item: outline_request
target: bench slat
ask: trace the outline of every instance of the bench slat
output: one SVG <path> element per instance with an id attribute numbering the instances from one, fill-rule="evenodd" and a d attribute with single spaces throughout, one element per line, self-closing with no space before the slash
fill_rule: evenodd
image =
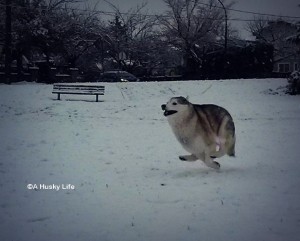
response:
<path id="1" fill-rule="evenodd" d="M 53 88 L 62 89 L 66 88 L 67 89 L 75 89 L 73 88 L 78 89 L 103 89 L 106 87 L 102 86 L 79 86 L 63 85 L 54 85 Z"/>
<path id="2" fill-rule="evenodd" d="M 86 95 L 104 95 L 104 92 L 72 92 L 56 91 L 51 92 L 54 94 L 71 94 Z"/>
<path id="3" fill-rule="evenodd" d="M 99 87 L 103 88 L 106 86 L 94 85 L 87 85 L 77 84 L 79 85 L 75 84 L 54 84 L 54 86 L 65 87 Z"/>
<path id="4" fill-rule="evenodd" d="M 71 87 L 73 88 L 67 87 L 55 87 L 52 89 L 57 90 L 92 90 L 90 91 L 97 90 L 104 90 L 104 88 L 86 88 L 78 87 L 80 88 L 76 87 Z"/>
<path id="5" fill-rule="evenodd" d="M 104 89 L 53 89 L 53 91 L 62 92 L 76 91 L 81 92 L 79 91 L 84 92 L 98 92 L 96 91 L 100 92 L 104 92 Z"/>
<path id="6" fill-rule="evenodd" d="M 82 91 L 86 90 L 95 91 L 100 90 L 104 90 L 104 88 L 53 88 L 53 90 L 84 90 Z"/>

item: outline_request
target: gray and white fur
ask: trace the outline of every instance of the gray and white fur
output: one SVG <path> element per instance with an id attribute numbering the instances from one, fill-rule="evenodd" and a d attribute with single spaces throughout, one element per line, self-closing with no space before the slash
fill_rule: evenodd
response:
<path id="1" fill-rule="evenodd" d="M 190 155 L 179 156 L 179 159 L 183 161 L 195 161 L 199 159 L 203 161 L 208 166 L 215 169 L 220 169 L 220 164 L 214 160 L 226 154 L 230 156 L 235 156 L 235 144 L 236 140 L 235 131 L 235 126 L 232 118 L 228 111 L 222 107 L 211 104 L 207 104 L 199 105 L 190 103 L 185 97 L 172 97 L 167 103 L 162 105 L 161 107 L 177 139 L 186 151 L 190 153 Z"/>

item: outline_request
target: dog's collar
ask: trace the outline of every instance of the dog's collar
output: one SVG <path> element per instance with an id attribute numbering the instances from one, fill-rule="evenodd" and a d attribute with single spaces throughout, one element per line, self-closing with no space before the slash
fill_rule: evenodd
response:
<path id="1" fill-rule="evenodd" d="M 178 112 L 175 110 L 165 110 L 164 115 L 164 116 L 168 116 L 176 113 Z"/>

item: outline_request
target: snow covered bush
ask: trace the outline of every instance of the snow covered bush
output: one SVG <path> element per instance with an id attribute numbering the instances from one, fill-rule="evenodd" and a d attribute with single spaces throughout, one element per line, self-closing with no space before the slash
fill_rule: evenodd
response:
<path id="1" fill-rule="evenodd" d="M 299 71 L 295 71 L 293 72 L 292 72 L 290 76 L 288 78 L 288 93 L 292 95 L 300 94 L 300 73 Z"/>

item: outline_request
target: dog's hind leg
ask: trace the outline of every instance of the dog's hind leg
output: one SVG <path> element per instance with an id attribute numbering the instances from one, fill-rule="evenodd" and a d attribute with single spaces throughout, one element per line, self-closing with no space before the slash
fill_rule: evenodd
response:
<path id="1" fill-rule="evenodd" d="M 218 162 L 211 160 L 210 161 L 206 161 L 204 162 L 208 167 L 218 170 L 220 169 L 220 164 Z"/>
<path id="2" fill-rule="evenodd" d="M 217 162 L 213 160 L 214 159 L 210 157 L 209 152 L 203 152 L 198 154 L 197 153 L 197 158 L 204 162 L 208 167 L 218 170 L 220 169 L 220 164 Z"/>
<path id="3" fill-rule="evenodd" d="M 220 164 L 217 162 L 212 159 L 214 158 L 211 158 L 209 154 L 205 153 L 205 157 L 204 160 L 203 160 L 206 165 L 211 168 L 218 170 L 220 169 Z"/>
<path id="4" fill-rule="evenodd" d="M 182 161 L 187 161 L 192 162 L 198 160 L 198 159 L 195 155 L 191 154 L 193 155 L 187 155 L 179 156 L 179 159 Z"/>
<path id="5" fill-rule="evenodd" d="M 226 154 L 225 149 L 225 141 L 226 141 L 225 139 L 218 136 L 215 139 L 215 143 L 211 144 L 209 150 L 210 148 L 210 157 L 214 159 L 214 158 L 218 158 L 221 157 Z"/>

